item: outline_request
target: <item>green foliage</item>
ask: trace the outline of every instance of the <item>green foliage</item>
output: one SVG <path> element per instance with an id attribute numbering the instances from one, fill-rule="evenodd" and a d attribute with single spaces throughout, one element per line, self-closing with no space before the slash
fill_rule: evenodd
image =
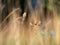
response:
<path id="1" fill-rule="evenodd" d="M 53 10 L 53 4 L 49 3 L 47 5 L 47 9 L 51 11 Z"/>

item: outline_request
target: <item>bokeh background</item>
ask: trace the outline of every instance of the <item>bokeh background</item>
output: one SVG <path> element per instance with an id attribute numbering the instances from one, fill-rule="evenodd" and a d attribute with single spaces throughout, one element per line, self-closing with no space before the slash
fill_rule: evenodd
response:
<path id="1" fill-rule="evenodd" d="M 0 45 L 60 45 L 60 0 L 0 0 Z"/>

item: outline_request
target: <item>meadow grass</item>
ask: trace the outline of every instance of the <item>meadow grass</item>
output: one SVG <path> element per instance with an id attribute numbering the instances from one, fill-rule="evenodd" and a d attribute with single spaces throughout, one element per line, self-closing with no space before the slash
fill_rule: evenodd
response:
<path id="1" fill-rule="evenodd" d="M 53 18 L 53 22 L 49 20 L 46 22 L 44 20 L 45 29 L 43 29 L 45 30 L 41 29 L 41 25 L 39 16 L 37 16 L 38 14 L 38 12 L 36 16 L 34 12 L 33 11 L 30 15 L 32 16 L 30 17 L 29 18 L 27 22 L 25 22 L 26 12 L 24 12 L 23 17 L 19 17 L 19 14 L 17 14 L 17 11 L 19 11 L 19 8 L 16 9 L 14 9 L 4 20 L 0 25 L 0 45 L 59 45 L 60 43 L 59 44 L 60 40 L 60 35 L 59 37 L 60 31 L 60 26 L 59 28 L 60 24 L 59 26 L 60 22 L 60 19 L 58 19 L 58 17 Z M 53 31 L 56 31 L 52 33 L 53 35 L 50 34 L 50 32 L 52 29 L 51 28 L 53 27 L 54 28 Z M 9 20 L 8 24 L 7 24 L 4 22 L 8 19 L 6 18 L 9 18 Z M 56 23 L 58 23 L 59 21 L 59 24 Z M 50 21 L 50 22 L 49 23 L 49 21 Z M 54 25 L 52 25 L 52 24 L 53 24 Z M 2 27 L 3 26 L 5 27 Z M 54 34 L 55 34 L 55 35 L 54 36 Z"/>

